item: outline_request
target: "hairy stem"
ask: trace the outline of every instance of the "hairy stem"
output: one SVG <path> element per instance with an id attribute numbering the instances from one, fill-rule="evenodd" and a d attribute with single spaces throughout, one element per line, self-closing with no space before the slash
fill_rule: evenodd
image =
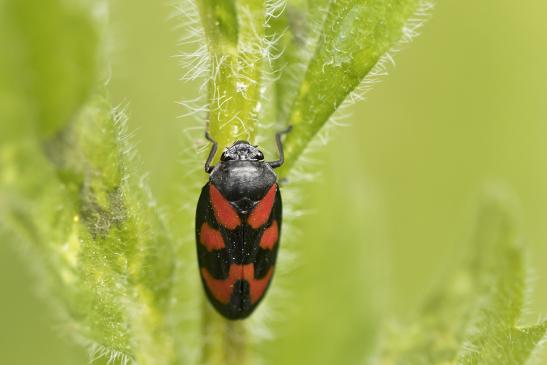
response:
<path id="1" fill-rule="evenodd" d="M 263 53 L 265 11 L 264 0 L 200 0 L 199 4 L 202 22 L 208 41 L 210 65 L 210 75 L 207 89 L 209 110 L 209 121 L 208 130 L 211 136 L 218 142 L 221 149 L 240 139 L 251 141 L 255 139 L 257 116 L 261 108 L 260 101 L 261 73 Z"/>
<path id="2" fill-rule="evenodd" d="M 203 298 L 202 309 L 202 332 L 204 341 L 201 358 L 201 363 L 211 365 L 245 365 L 249 363 L 249 359 L 247 333 L 247 328 L 245 322 L 241 321 L 228 321 L 213 310 L 210 304 Z"/>

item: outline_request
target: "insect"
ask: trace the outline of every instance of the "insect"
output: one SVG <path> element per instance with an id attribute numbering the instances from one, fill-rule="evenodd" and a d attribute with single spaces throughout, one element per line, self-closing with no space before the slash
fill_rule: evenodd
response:
<path id="1" fill-rule="evenodd" d="M 274 169 L 280 167 L 284 161 L 283 145 L 281 141 L 282 135 L 290 131 L 290 127 L 276 134 L 276 140 L 279 156 L 279 160 L 268 162 L 264 161 L 264 155 L 258 148 L 245 141 L 237 141 L 223 151 L 219 163 L 212 167 L 211 163 L 219 146 L 206 132 L 206 138 L 213 144 L 205 165 L 205 170 L 209 175 L 209 180 L 202 189 L 197 206 L 195 233 L 200 274 L 207 297 L 216 310 L 228 319 L 243 319 L 250 315 L 265 295 L 273 276 L 279 244 L 282 221 L 282 202 L 279 187 Z"/>

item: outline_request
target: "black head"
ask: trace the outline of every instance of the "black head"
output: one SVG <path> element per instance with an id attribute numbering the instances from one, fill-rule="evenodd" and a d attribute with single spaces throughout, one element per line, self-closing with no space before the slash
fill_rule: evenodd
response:
<path id="1" fill-rule="evenodd" d="M 257 147 L 250 144 L 246 141 L 237 141 L 223 152 L 220 159 L 222 161 L 246 160 L 249 161 L 260 161 L 264 159 L 264 155 Z"/>

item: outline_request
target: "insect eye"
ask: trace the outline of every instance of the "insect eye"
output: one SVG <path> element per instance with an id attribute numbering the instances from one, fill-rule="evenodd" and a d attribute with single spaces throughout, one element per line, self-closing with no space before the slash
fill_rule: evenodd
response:
<path id="1" fill-rule="evenodd" d="M 259 160 L 263 160 L 264 158 L 264 156 L 262 152 L 260 151 L 258 151 L 257 155 L 257 159 Z"/>
<path id="2" fill-rule="evenodd" d="M 224 152 L 221 156 L 220 160 L 223 161 L 229 161 L 234 160 L 233 156 L 232 155 L 227 153 L 228 152 Z"/>

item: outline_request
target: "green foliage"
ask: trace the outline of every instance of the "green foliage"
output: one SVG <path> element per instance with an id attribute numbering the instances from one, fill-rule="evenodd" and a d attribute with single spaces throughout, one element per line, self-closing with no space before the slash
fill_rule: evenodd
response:
<path id="1" fill-rule="evenodd" d="M 90 13 L 91 5 L 75 2 L 70 3 L 61 0 L 41 1 L 23 0 L 19 1 L 3 0 L 0 4 L 1 39 L 4 51 L 0 65 L 0 80 L 2 111 L 6 113 L 5 117 L 20 121 L 16 115 L 22 107 L 17 103 L 25 98 L 33 99 L 31 104 L 25 104 L 26 114 L 32 114 L 32 118 L 38 121 L 35 128 L 42 137 L 51 136 L 69 120 L 89 95 L 96 81 L 97 65 L 99 58 L 98 48 L 99 34 Z M 16 133 L 18 129 L 12 128 L 12 132 Z"/>
<path id="2" fill-rule="evenodd" d="M 173 245 L 148 193 L 144 182 L 133 173 L 132 150 L 124 130 L 124 117 L 120 111 L 114 111 L 98 90 L 95 97 L 88 97 L 96 87 L 96 64 L 99 59 L 96 25 L 91 15 L 91 7 L 52 0 L 43 2 L 9 1 L 3 3 L 1 34 L 13 51 L 2 58 L 0 104 L 7 107 L 0 110 L 2 144 L 0 148 L 0 201 L 3 226 L 27 245 L 35 267 L 40 274 L 42 290 L 55 300 L 58 313 L 66 319 L 66 330 L 75 338 L 97 353 L 126 361 L 133 358 L 142 364 L 171 363 L 174 356 L 165 321 L 174 262 Z"/>
<path id="3" fill-rule="evenodd" d="M 3 220 L 14 234 L 30 245 L 29 249 L 36 255 L 35 266 L 41 268 L 44 289 L 56 300 L 56 308 L 65 319 L 68 333 L 95 352 L 125 361 L 134 357 L 140 364 L 171 363 L 174 356 L 165 321 L 173 268 L 172 242 L 147 193 L 144 182 L 128 173 L 131 168 L 130 150 L 123 132 L 123 114 L 112 112 L 108 102 L 100 98 L 88 103 L 65 129 L 53 139 L 42 146 L 34 140 L 2 145 L 2 165 L 10 168 L 3 171 L 2 212 Z M 27 172 L 32 171 L 34 179 L 25 179 Z"/>
<path id="4" fill-rule="evenodd" d="M 420 316 L 409 326 L 392 328 L 385 338 L 381 351 L 372 363 L 379 364 L 480 364 L 486 365 L 503 364 L 526 364 L 531 354 L 544 337 L 547 330 L 547 321 L 528 327 L 517 326 L 522 313 L 526 287 L 525 282 L 526 278 L 522 250 L 519 242 L 520 236 L 512 217 L 500 201 L 494 199 L 486 202 L 482 209 L 472 244 L 473 254 L 465 266 L 455 271 L 430 298 L 423 307 Z"/>
<path id="5" fill-rule="evenodd" d="M 280 174 L 284 176 L 316 134 L 351 92 L 355 90 L 384 54 L 394 47 L 409 30 L 405 28 L 411 15 L 417 12 L 425 3 L 419 0 L 386 1 L 382 0 L 362 2 L 353 0 L 331 1 L 289 2 L 286 10 L 284 2 L 252 0 L 202 0 L 197 2 L 204 32 L 209 68 L 206 74 L 207 89 L 208 131 L 222 148 L 240 139 L 254 141 L 260 125 L 274 125 L 279 129 L 288 124 L 295 126 L 285 141 L 286 162 Z M 206 326 L 216 326 L 215 320 L 205 320 Z M 233 346 L 218 345 L 227 349 Z M 211 352 L 206 348 L 205 357 Z"/>
<path id="6" fill-rule="evenodd" d="M 422 4 L 417 0 L 396 1 L 384 0 L 360 2 L 348 0 L 331 2 L 321 30 L 315 51 L 308 65 L 305 76 L 301 83 L 289 117 L 289 123 L 294 126 L 294 132 L 288 136 L 286 143 L 287 164 L 284 168 L 287 172 L 309 142 L 342 103 L 350 93 L 355 90 L 384 54 L 390 50 L 402 37 L 409 18 Z"/>
<path id="7" fill-rule="evenodd" d="M 183 277 L 187 264 L 172 229 L 164 221 L 140 171 L 122 111 L 112 107 L 102 83 L 105 42 L 97 14 L 101 14 L 103 3 L 81 0 L 0 0 L 0 39 L 3 49 L 9 49 L 0 60 L 0 223 L 29 258 L 38 275 L 43 292 L 62 319 L 66 333 L 90 349 L 93 355 L 103 355 L 118 363 L 159 364 L 205 363 L 210 364 L 251 364 L 251 326 L 246 322 L 228 322 L 215 313 L 203 298 L 199 285 L 186 285 Z M 268 125 L 292 124 L 295 128 L 286 141 L 287 165 L 281 174 L 286 175 L 303 151 L 342 103 L 401 38 L 412 36 L 411 16 L 428 4 L 415 0 L 328 1 L 324 0 L 296 1 L 290 3 L 254 0 L 197 0 L 207 53 L 207 98 L 210 134 L 224 147 L 237 139 L 253 140 Z M 477 235 L 477 256 L 448 286 L 430 301 L 413 327 L 393 336 L 378 358 L 385 363 L 432 364 L 454 361 L 465 364 L 523 363 L 544 336 L 546 323 L 527 328 L 515 328 L 522 309 L 525 273 L 510 221 L 499 209 L 489 207 Z M 184 317 L 200 317 L 194 312 L 184 313 L 189 298 L 202 298 L 201 329 L 184 323 Z M 191 176 L 184 183 L 192 184 L 196 179 Z M 197 349 L 185 353 L 196 342 Z"/>
<path id="8" fill-rule="evenodd" d="M 80 321 L 78 332 L 106 349 L 121 353 L 130 358 L 136 358 L 141 364 L 172 363 L 173 350 L 166 334 L 166 325 L 164 318 L 168 304 L 174 262 L 173 253 L 173 243 L 155 210 L 153 200 L 147 195 L 145 183 L 131 173 L 131 148 L 127 143 L 123 123 L 123 114 L 112 112 L 108 102 L 99 99 L 95 102 L 90 102 L 68 129 L 48 144 L 47 150 L 66 191 L 65 195 L 73 205 L 73 225 L 70 236 L 66 239 L 69 245 L 65 253 L 75 258 L 73 289 L 65 283 L 72 301 L 69 311 Z M 65 268 L 58 266 L 57 270 Z"/>
<path id="9" fill-rule="evenodd" d="M 315 135 L 350 94 L 358 87 L 384 54 L 392 49 L 401 38 L 411 38 L 416 24 L 409 26 L 409 18 L 419 10 L 423 10 L 429 4 L 423 0 L 373 1 L 361 2 L 352 0 L 332 1 L 289 2 L 285 10 L 285 2 L 236 0 L 232 1 L 203 0 L 198 3 L 208 49 L 209 64 L 208 91 L 209 132 L 223 147 L 239 139 L 254 140 L 258 123 L 290 124 L 295 127 L 286 140 L 287 163 L 280 174 L 285 175 Z M 263 112 L 271 107 L 273 116 Z"/>

